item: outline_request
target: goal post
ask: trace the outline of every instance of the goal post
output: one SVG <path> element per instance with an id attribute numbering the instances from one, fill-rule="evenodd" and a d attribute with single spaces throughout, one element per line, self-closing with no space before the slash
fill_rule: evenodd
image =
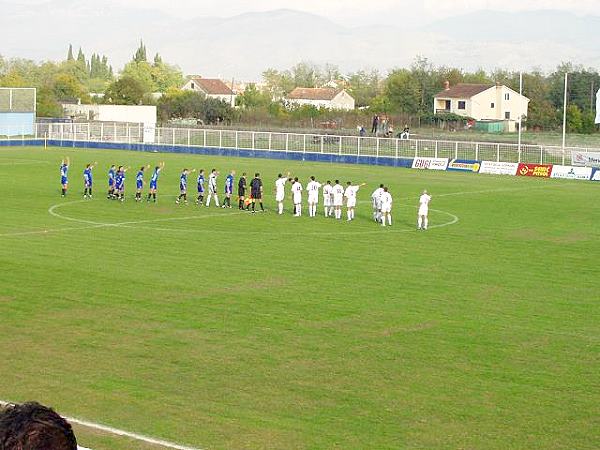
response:
<path id="1" fill-rule="evenodd" d="M 14 88 L 0 87 L 0 136 L 14 137 L 15 136 L 35 136 L 36 107 L 36 88 Z"/>

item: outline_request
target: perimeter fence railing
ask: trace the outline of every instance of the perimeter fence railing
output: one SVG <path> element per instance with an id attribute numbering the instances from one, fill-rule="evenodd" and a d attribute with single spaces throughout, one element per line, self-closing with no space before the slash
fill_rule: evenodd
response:
<path id="1" fill-rule="evenodd" d="M 194 147 L 287 152 L 385 158 L 407 158 L 426 157 L 481 161 L 516 162 L 539 164 L 554 164 L 569 165 L 571 161 L 571 151 L 588 152 L 600 152 L 600 149 L 541 145 L 481 142 L 391 138 L 289 133 L 279 132 L 180 128 L 163 128 L 145 127 L 141 124 L 92 122 L 88 123 L 36 123 L 35 136 L 15 133 L 12 138 L 31 139 L 44 139 L 56 141 L 76 141 L 106 143 L 149 144 L 171 147 Z"/>

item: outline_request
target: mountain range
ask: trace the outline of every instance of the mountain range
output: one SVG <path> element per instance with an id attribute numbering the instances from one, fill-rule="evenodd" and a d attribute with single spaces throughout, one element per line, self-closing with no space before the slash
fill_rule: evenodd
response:
<path id="1" fill-rule="evenodd" d="M 76 48 L 81 45 L 88 56 L 93 52 L 106 54 L 115 67 L 120 67 L 130 59 L 141 38 L 150 52 L 158 51 L 166 61 L 178 65 L 187 73 L 242 80 L 258 80 L 262 71 L 270 67 L 281 69 L 290 67 L 300 61 L 336 64 L 344 72 L 367 68 L 376 68 L 382 71 L 411 64 L 417 55 L 425 56 L 436 65 L 449 65 L 469 69 L 484 68 L 529 69 L 534 67 L 549 70 L 561 62 L 567 61 L 600 68 L 600 16 L 584 16 L 549 10 L 520 12 L 482 11 L 439 20 L 418 27 L 408 11 L 399 11 L 397 25 L 355 27 L 313 14 L 285 9 L 223 17 L 177 18 L 151 9 L 118 7 L 113 4 L 99 2 L 95 7 L 82 0 L 49 0 L 40 4 L 17 3 L 13 0 L 0 0 L 0 54 L 6 57 L 17 56 L 40 60 L 64 59 L 69 42 Z"/>

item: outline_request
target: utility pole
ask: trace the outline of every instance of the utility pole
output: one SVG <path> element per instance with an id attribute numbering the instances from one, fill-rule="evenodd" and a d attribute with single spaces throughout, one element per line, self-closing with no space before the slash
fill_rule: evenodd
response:
<path id="1" fill-rule="evenodd" d="M 568 81 L 568 73 L 565 73 L 564 95 L 564 99 L 563 106 L 564 104 L 563 119 L 563 128 L 562 145 L 563 155 L 565 150 L 566 144 L 566 130 L 567 108 L 567 103 Z"/>

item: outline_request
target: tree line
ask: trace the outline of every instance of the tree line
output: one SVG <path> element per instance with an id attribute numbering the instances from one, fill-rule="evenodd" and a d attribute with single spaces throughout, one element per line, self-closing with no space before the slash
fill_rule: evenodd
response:
<path id="1" fill-rule="evenodd" d="M 268 69 L 262 73 L 262 83 L 248 85 L 245 91 L 237 97 L 237 108 L 233 109 L 224 102 L 216 102 L 198 93 L 183 92 L 179 89 L 186 82 L 182 72 L 177 66 L 166 63 L 158 53 L 150 59 L 145 44 L 141 41 L 131 58 L 116 76 L 106 56 L 94 53 L 88 58 L 80 47 L 76 54 L 70 44 L 64 61 L 35 63 L 21 58 L 5 59 L 0 56 L 0 86 L 15 87 L 34 87 L 38 89 L 37 110 L 39 116 L 62 116 L 59 101 L 79 99 L 83 102 L 94 102 L 118 104 L 157 104 L 160 119 L 163 123 L 176 118 L 195 118 L 206 123 L 225 122 L 255 123 L 287 125 L 312 124 L 316 121 L 340 120 L 348 124 L 364 123 L 374 113 L 417 118 L 426 122 L 436 120 L 432 116 L 434 95 L 442 90 L 445 80 L 454 85 L 459 83 L 504 84 L 515 90 L 519 91 L 519 72 L 500 69 L 489 72 L 483 70 L 467 71 L 455 67 L 435 66 L 427 58 L 417 57 L 409 67 L 394 69 L 385 74 L 377 70 L 362 70 L 343 74 L 335 64 L 319 65 L 301 62 L 286 70 Z M 532 69 L 523 74 L 523 94 L 531 99 L 527 124 L 529 129 L 553 130 L 562 125 L 564 74 L 569 73 L 568 105 L 567 114 L 569 132 L 591 133 L 596 130 L 594 123 L 595 92 L 600 88 L 600 76 L 597 70 L 565 62 L 549 73 Z M 307 106 L 289 108 L 282 101 L 295 87 L 320 87 L 334 82 L 339 88 L 344 88 L 355 98 L 357 110 L 345 113 Z"/>
<path id="2" fill-rule="evenodd" d="M 263 79 L 268 95 L 262 94 L 255 89 L 248 89 L 240 99 L 240 105 L 251 109 L 261 105 L 269 111 L 270 115 L 277 115 L 280 111 L 269 104 L 270 98 L 282 98 L 296 87 L 319 87 L 331 80 L 337 80 L 339 85 L 346 88 L 355 99 L 358 108 L 366 108 L 372 113 L 402 114 L 432 121 L 434 96 L 443 89 L 444 81 L 449 81 L 452 86 L 461 83 L 488 84 L 503 84 L 519 92 L 519 72 L 500 69 L 489 72 L 483 70 L 467 71 L 453 67 L 433 65 L 427 58 L 417 57 L 409 68 L 396 68 L 384 76 L 377 70 L 366 71 L 362 70 L 342 75 L 336 67 L 331 65 L 319 66 L 307 63 L 300 63 L 290 69 L 281 71 L 270 69 L 263 72 Z M 567 120 L 569 132 L 593 133 L 596 128 L 594 124 L 596 92 L 600 89 L 600 75 L 597 70 L 570 63 L 562 63 L 550 74 L 538 69 L 523 72 L 523 94 L 531 100 L 527 122 L 529 129 L 550 130 L 560 128 L 562 124 L 564 84 L 565 73 L 569 73 Z"/>

